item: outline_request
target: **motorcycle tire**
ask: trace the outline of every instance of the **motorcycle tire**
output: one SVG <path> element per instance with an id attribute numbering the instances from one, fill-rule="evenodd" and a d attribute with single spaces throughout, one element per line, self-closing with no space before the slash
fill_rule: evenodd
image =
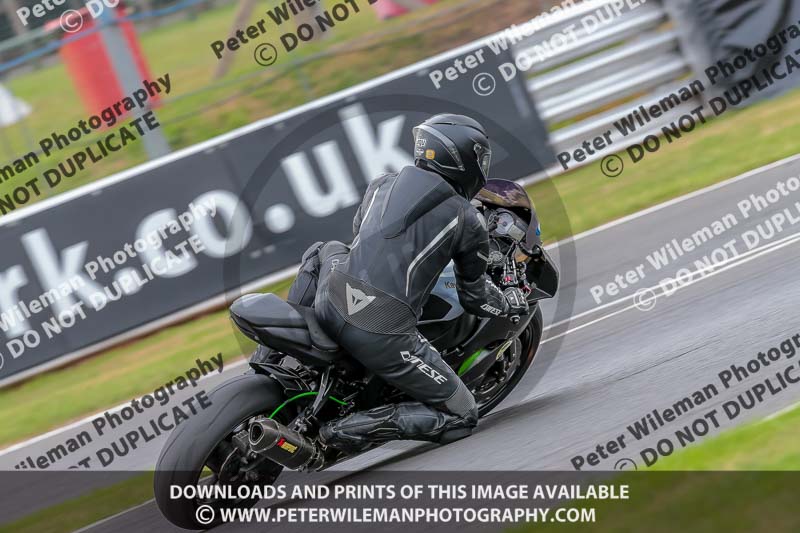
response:
<path id="1" fill-rule="evenodd" d="M 178 527 L 195 530 L 211 528 L 219 524 L 219 512 L 214 513 L 216 518 L 208 524 L 198 521 L 197 510 L 200 505 L 196 499 L 171 498 L 170 487 L 174 485 L 181 486 L 198 485 L 204 466 L 217 446 L 232 433 L 233 429 L 250 418 L 265 413 L 270 413 L 284 401 L 282 388 L 269 377 L 257 374 L 245 374 L 234 378 L 222 384 L 208 394 L 211 405 L 197 415 L 177 426 L 167 439 L 158 460 L 154 477 L 154 494 L 157 505 L 164 517 Z M 243 507 L 252 507 L 258 500 L 245 500 L 235 505 Z M 276 476 L 282 467 L 274 465 Z M 234 506 L 228 501 L 224 501 L 227 507 Z"/>
<path id="2" fill-rule="evenodd" d="M 532 319 L 519 337 L 523 339 L 522 356 L 523 360 L 512 376 L 507 384 L 499 394 L 486 403 L 479 406 L 479 416 L 483 417 L 487 415 L 503 401 L 514 390 L 528 370 L 534 359 L 539 347 L 543 330 L 543 319 L 541 309 L 537 306 Z"/>

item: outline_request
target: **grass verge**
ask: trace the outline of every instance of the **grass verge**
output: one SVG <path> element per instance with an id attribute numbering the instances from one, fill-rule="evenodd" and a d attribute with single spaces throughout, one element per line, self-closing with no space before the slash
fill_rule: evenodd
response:
<path id="1" fill-rule="evenodd" d="M 250 341 L 235 331 L 228 317 L 227 311 L 219 311 L 125 344 L 66 367 L 43 374 L 20 384 L 0 391 L 0 416 L 7 416 L 7 423 L 0 427 L 0 442 L 5 444 L 44 432 L 51 428 L 108 408 L 149 392 L 187 370 L 197 358 L 206 359 L 221 352 L 226 366 L 242 357 L 242 347 L 250 346 Z M 284 296 L 290 282 L 286 281 L 264 289 Z"/>
<path id="2" fill-rule="evenodd" d="M 637 164 L 633 164 L 625 153 L 620 153 L 626 168 L 621 176 L 611 179 L 602 174 L 599 162 L 555 178 L 553 187 L 546 183 L 538 184 L 530 189 L 547 236 L 558 239 L 584 231 L 621 217 L 738 175 L 800 152 L 800 125 L 795 112 L 800 101 L 800 91 L 794 91 L 774 100 L 760 103 L 744 110 L 729 113 L 671 144 L 664 142 L 659 152 L 649 155 Z M 568 222 L 557 216 L 559 200 L 563 202 L 568 215 Z"/>
<path id="3" fill-rule="evenodd" d="M 773 471 L 800 471 L 800 449 L 794 445 L 800 438 L 800 408 L 793 408 L 777 416 L 731 429 L 704 441 L 700 445 L 687 448 L 680 453 L 659 460 L 650 470 L 667 471 Z"/>

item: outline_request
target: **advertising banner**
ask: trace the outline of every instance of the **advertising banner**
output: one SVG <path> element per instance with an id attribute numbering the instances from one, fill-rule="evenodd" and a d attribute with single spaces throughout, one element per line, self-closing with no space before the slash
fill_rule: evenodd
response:
<path id="1" fill-rule="evenodd" d="M 494 177 L 517 179 L 542 170 L 553 162 L 543 127 L 521 79 L 496 83 L 471 73 L 460 76 L 450 57 L 421 70 L 418 65 L 308 105 L 142 167 L 121 179 L 114 177 L 44 207 L 34 206 L 26 217 L 16 213 L 0 218 L 3 253 L 0 273 L 0 380 L 111 338 L 297 264 L 304 249 L 315 241 L 336 239 L 350 242 L 352 216 L 369 182 L 382 173 L 395 171 L 412 162 L 413 144 L 411 128 L 431 115 L 444 112 L 469 114 L 486 124 L 495 146 Z M 500 64 L 511 61 L 510 53 L 480 55 L 483 71 L 496 73 Z M 448 83 L 438 88 L 429 72 L 448 73 Z"/>

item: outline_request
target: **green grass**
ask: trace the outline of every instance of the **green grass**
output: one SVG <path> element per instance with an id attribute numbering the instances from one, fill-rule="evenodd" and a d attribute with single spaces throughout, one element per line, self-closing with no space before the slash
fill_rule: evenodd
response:
<path id="1" fill-rule="evenodd" d="M 210 85 L 217 62 L 209 47 L 210 41 L 226 37 L 234 17 L 236 3 L 199 13 L 196 17 L 141 33 L 140 41 L 152 78 L 170 73 L 172 91 L 156 111 L 164 133 L 173 149 L 190 145 L 275 113 L 278 109 L 291 107 L 311 98 L 291 78 L 268 85 L 262 92 L 237 99 L 217 110 L 212 109 L 214 103 L 232 97 L 252 84 L 245 81 L 235 81 L 239 75 L 258 74 L 259 79 L 317 51 L 321 45 L 313 43 L 283 57 L 268 72 L 252 60 L 252 44 L 237 51 L 231 70 L 222 81 L 234 81 L 228 85 L 202 90 Z M 30 104 L 34 111 L 24 123 L 7 127 L 7 135 L 14 154 L 21 154 L 33 148 L 42 137 L 48 136 L 54 131 L 63 132 L 88 115 L 64 64 L 59 63 L 10 80 L 7 85 L 13 93 Z M 57 194 L 146 161 L 146 156 L 140 139 L 117 153 L 91 166 L 47 193 Z M 325 45 L 351 39 L 355 36 L 366 34 L 377 22 L 371 9 L 343 23 Z M 56 165 L 76 150 L 68 148 L 44 160 L 31 170 L 0 185 L 0 194 Z M 263 10 L 259 5 L 250 19 L 254 21 L 264 16 Z M 59 87 L 58 99 L 53 97 L 53 87 Z M 293 95 L 288 101 L 282 95 Z"/>
<path id="2" fill-rule="evenodd" d="M 558 239 L 590 229 L 612 220 L 699 189 L 800 152 L 800 125 L 795 111 L 800 103 L 800 91 L 794 91 L 775 100 L 761 103 L 744 110 L 725 115 L 671 145 L 665 144 L 658 153 L 648 155 L 641 163 L 633 164 L 625 153 L 620 154 L 625 164 L 625 170 L 620 177 L 610 179 L 603 175 L 598 162 L 535 186 L 530 191 L 539 211 L 544 231 L 548 236 Z M 568 216 L 567 220 L 560 214 L 562 203 Z"/>
<path id="3" fill-rule="evenodd" d="M 239 339 L 221 312 L 205 316 L 176 328 L 167 329 L 138 341 L 121 346 L 63 369 L 46 373 L 22 384 L 0 392 L 0 416 L 7 416 L 7 422 L 0 427 L 0 442 L 7 443 L 44 432 L 53 427 L 129 400 L 154 389 L 190 368 L 197 358 L 205 360 L 219 352 L 223 354 L 225 365 L 241 357 L 242 351 Z"/>
<path id="4" fill-rule="evenodd" d="M 120 483 L 94 491 L 82 496 L 34 513 L 12 523 L 0 526 L 0 533 L 56 533 L 73 531 L 151 499 L 153 495 L 153 473 L 145 473 Z"/>
<path id="5" fill-rule="evenodd" d="M 677 144 L 666 147 L 638 165 L 629 165 L 622 177 L 610 179 L 603 176 L 598 165 L 592 165 L 533 186 L 529 190 L 537 205 L 545 236 L 550 241 L 558 240 L 798 152 L 799 125 L 793 118 L 800 92 L 795 92 L 778 99 L 717 120 Z M 222 352 L 227 363 L 241 355 L 242 338 L 235 335 L 224 311 L 219 311 L 185 324 L 175 326 L 61 369 L 38 376 L 18 385 L 0 390 L 0 414 L 6 422 L 0 427 L 0 446 L 7 445 L 148 392 L 167 379 L 184 372 L 196 358 Z M 565 207 L 566 217 L 560 215 Z"/>
<path id="6" fill-rule="evenodd" d="M 752 533 L 756 532 L 775 533 L 793 532 L 800 530 L 800 516 L 795 512 L 796 486 L 794 473 L 734 472 L 662 472 L 643 474 L 627 474 L 611 480 L 615 485 L 628 484 L 631 499 L 613 501 L 565 503 L 564 507 L 595 508 L 595 522 L 582 524 L 559 524 L 549 523 L 517 527 L 512 530 L 516 533 L 545 531 L 637 533 L 644 531 L 655 533 Z"/>
<path id="7" fill-rule="evenodd" d="M 230 71 L 220 80 L 212 80 L 218 63 L 209 46 L 213 40 L 226 38 L 233 22 L 236 6 L 232 4 L 205 11 L 194 17 L 140 33 L 140 42 L 153 79 L 170 73 L 172 91 L 155 111 L 163 132 L 173 150 L 197 143 L 407 65 L 527 18 L 531 7 L 520 5 L 492 9 L 495 2 L 469 3 L 464 0 L 446 0 L 396 19 L 380 22 L 371 8 L 365 8 L 330 30 L 326 39 L 303 44 L 289 54 L 283 52 L 275 64 L 267 68 L 259 66 L 251 55 L 259 42 L 276 42 L 288 25 L 275 29 L 269 20 L 268 32 L 263 38 L 244 45 L 235 53 Z M 63 62 L 3 81 L 13 93 L 31 105 L 34 111 L 24 122 L 4 128 L 4 136 L 10 148 L 3 146 L 1 159 L 10 161 L 36 148 L 40 139 L 68 129 L 89 116 Z M 140 139 L 50 189 L 44 184 L 42 198 L 66 191 L 146 161 L 145 150 Z M 0 195 L 7 194 L 18 186 L 52 168 L 79 149 L 68 147 L 0 185 Z M 265 2 L 257 5 L 250 19 L 251 23 L 265 16 Z M 338 51 L 348 53 L 310 60 L 318 54 Z M 110 132 L 101 131 L 80 141 L 96 140 Z M 449 19 L 453 23 L 435 31 L 424 31 L 429 26 L 444 25 Z M 488 9 L 498 15 L 489 20 L 484 17 Z M 323 5 L 335 5 L 337 0 L 324 0 Z"/>
<path id="8" fill-rule="evenodd" d="M 670 470 L 694 471 L 698 470 L 715 471 L 795 471 L 800 470 L 800 449 L 794 445 L 800 438 L 800 409 L 792 409 L 771 419 L 734 428 L 719 435 L 705 440 L 700 445 L 687 448 L 680 453 L 659 460 L 651 469 L 659 471 Z"/>

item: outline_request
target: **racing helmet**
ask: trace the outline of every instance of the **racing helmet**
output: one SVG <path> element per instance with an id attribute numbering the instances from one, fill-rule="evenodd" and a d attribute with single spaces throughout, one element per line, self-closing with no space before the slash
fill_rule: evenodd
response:
<path id="1" fill-rule="evenodd" d="M 415 163 L 418 167 L 434 171 L 443 177 L 464 197 L 471 200 L 486 183 L 489 173 L 492 153 L 488 136 L 482 125 L 473 119 L 462 115 L 448 114 L 442 114 L 432 117 L 413 129 L 415 144 Z"/>

